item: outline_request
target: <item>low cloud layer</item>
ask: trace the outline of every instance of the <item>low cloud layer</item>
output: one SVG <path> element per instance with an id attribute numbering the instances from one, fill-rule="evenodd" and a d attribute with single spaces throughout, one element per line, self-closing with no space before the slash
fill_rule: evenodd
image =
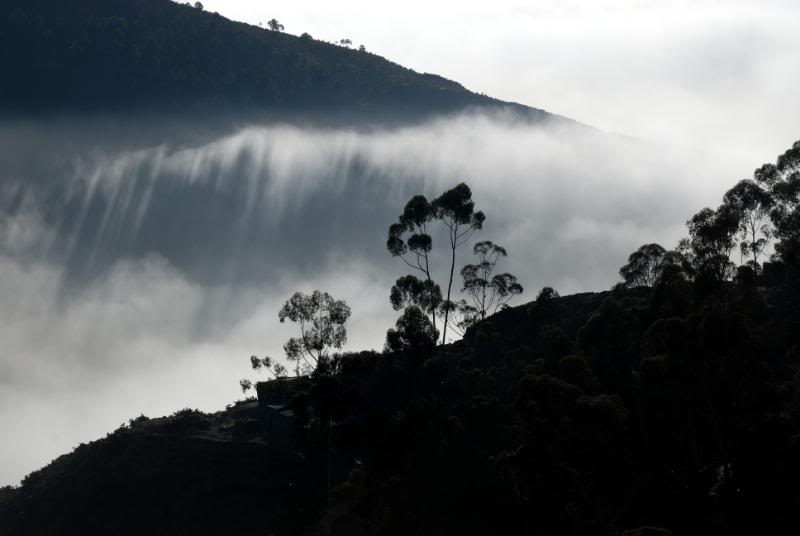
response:
<path id="1" fill-rule="evenodd" d="M 432 197 L 462 180 L 470 185 L 478 208 L 487 214 L 486 226 L 476 239 L 490 239 L 507 247 L 510 255 L 503 269 L 516 274 L 527 291 L 519 303 L 533 299 L 538 288 L 550 284 L 562 293 L 609 288 L 629 252 L 649 240 L 672 246 L 683 232 L 683 222 L 701 206 L 717 201 L 725 189 L 761 162 L 718 161 L 700 153 L 657 147 L 575 125 L 535 125 L 501 115 L 470 114 L 403 128 L 362 130 L 347 128 L 312 129 L 289 125 L 253 125 L 204 142 L 176 137 L 157 144 L 115 140 L 93 126 L 75 124 L 56 132 L 45 123 L 0 126 L 0 139 L 22 133 L 7 151 L 0 187 L 0 429 L 15 431 L 0 444 L 0 483 L 11 483 L 82 441 L 93 440 L 140 413 L 156 416 L 187 406 L 215 410 L 237 397 L 237 379 L 250 375 L 247 356 L 255 353 L 282 356 L 281 346 L 294 327 L 277 323 L 278 306 L 295 290 L 324 289 L 352 305 L 349 349 L 382 348 L 384 334 L 398 316 L 388 305 L 388 287 L 407 270 L 385 251 L 386 231 L 410 196 L 419 192 Z M 440 276 L 445 274 L 444 258 L 436 257 Z M 470 261 L 466 248 L 458 264 Z"/>

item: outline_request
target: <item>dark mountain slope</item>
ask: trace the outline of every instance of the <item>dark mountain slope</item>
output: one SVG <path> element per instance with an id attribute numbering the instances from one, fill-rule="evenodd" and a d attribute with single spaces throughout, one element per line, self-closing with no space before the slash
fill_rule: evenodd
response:
<path id="1" fill-rule="evenodd" d="M 0 107 L 7 112 L 52 110 L 136 108 L 179 110 L 236 110 L 262 108 L 287 111 L 343 110 L 390 116 L 452 111 L 471 106 L 492 106 L 506 104 L 471 92 L 456 83 L 434 75 L 416 73 L 373 54 L 234 22 L 221 16 L 167 0 L 6 0 L 0 7 L 0 55 L 4 81 L 0 88 Z M 514 104 L 517 110 L 543 119 L 549 114 Z"/>
<path id="2" fill-rule="evenodd" d="M 23 486 L 5 498 L 0 490 L 0 535 L 134 534 L 265 534 L 296 534 L 304 527 L 302 520 L 315 521 L 318 517 L 319 494 L 309 478 L 308 464 L 294 452 L 264 439 L 263 412 L 246 402 L 219 413 L 208 415 L 186 409 L 166 418 L 133 420 L 105 438 L 80 447 L 27 477 Z"/>
<path id="3" fill-rule="evenodd" d="M 21 487 L 0 490 L 0 534 L 219 534 L 228 525 L 236 533 L 313 534 L 489 534 L 654 536 L 756 534 L 795 534 L 798 520 L 796 480 L 800 474 L 800 429 L 797 286 L 754 287 L 742 279 L 706 296 L 685 279 L 661 281 L 656 288 L 624 289 L 562 297 L 544 294 L 535 302 L 504 311 L 473 327 L 462 341 L 426 355 L 365 352 L 339 356 L 308 380 L 283 380 L 259 384 L 260 409 L 248 403 L 211 416 L 185 411 L 167 419 L 137 420 L 103 440 L 81 447 L 26 478 Z"/>

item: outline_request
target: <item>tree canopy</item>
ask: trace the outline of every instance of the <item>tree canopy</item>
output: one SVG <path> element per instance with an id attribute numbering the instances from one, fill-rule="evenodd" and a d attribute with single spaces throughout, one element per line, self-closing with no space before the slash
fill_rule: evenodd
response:
<path id="1" fill-rule="evenodd" d="M 645 286 L 650 287 L 654 286 L 661 274 L 662 267 L 667 251 L 658 244 L 652 243 L 643 245 L 629 256 L 627 264 L 620 269 L 620 274 L 625 281 L 626 286 L 630 287 Z"/>
<path id="2" fill-rule="evenodd" d="M 482 228 L 486 216 L 480 211 L 475 211 L 475 204 L 472 198 L 471 189 L 464 183 L 459 183 L 458 185 L 442 194 L 431 202 L 431 206 L 437 219 L 442 222 L 448 231 L 449 245 L 451 253 L 450 266 L 445 303 L 450 304 L 456 257 L 456 249 L 468 242 L 474 233 Z M 452 307 L 445 307 L 442 334 L 442 345 L 446 344 L 448 323 Z"/>
<path id="3" fill-rule="evenodd" d="M 267 24 L 268 28 L 272 31 L 281 32 L 285 29 L 284 25 L 280 23 L 274 18 L 270 20 L 269 20 Z"/>
<path id="4" fill-rule="evenodd" d="M 509 273 L 494 273 L 499 260 L 507 256 L 506 249 L 490 241 L 480 241 L 473 246 L 473 252 L 478 258 L 478 264 L 466 264 L 461 271 L 463 283 L 462 291 L 467 293 L 478 317 L 482 320 L 487 316 L 506 306 L 513 297 L 523 292 L 523 287 L 517 282 L 517 278 Z"/>
<path id="5" fill-rule="evenodd" d="M 418 307 L 430 316 L 432 327 L 431 333 L 436 333 L 437 315 L 442 317 L 443 323 L 441 345 L 447 342 L 447 330 L 451 317 L 455 314 L 461 313 L 461 320 L 456 323 L 460 333 L 477 318 L 472 312 L 472 306 L 463 301 L 452 301 L 452 285 L 455 267 L 457 249 L 469 241 L 474 232 L 481 229 L 485 218 L 483 212 L 475 211 L 470 188 L 463 182 L 429 202 L 424 195 L 415 195 L 406 204 L 397 222 L 390 225 L 386 246 L 390 254 L 401 259 L 406 265 L 424 276 L 424 281 L 410 275 L 400 278 L 392 288 L 389 299 L 396 310 L 409 306 Z M 450 262 L 446 296 L 442 296 L 441 288 L 432 278 L 431 254 L 433 247 L 431 228 L 439 223 L 445 228 L 449 242 Z M 503 295 L 503 301 L 508 296 L 520 293 L 522 289 L 512 274 L 499 274 L 486 284 L 491 288 L 494 296 Z M 505 250 L 500 248 L 490 253 L 495 262 L 494 256 Z"/>
<path id="6" fill-rule="evenodd" d="M 287 359 L 295 363 L 298 371 L 311 372 L 330 356 L 329 352 L 331 348 L 341 349 L 347 339 L 345 324 L 351 314 L 350 307 L 343 301 L 334 299 L 326 292 L 315 290 L 308 296 L 297 291 L 283 306 L 279 312 L 279 319 L 282 324 L 287 319 L 299 325 L 300 337 L 291 337 L 284 346 Z"/>

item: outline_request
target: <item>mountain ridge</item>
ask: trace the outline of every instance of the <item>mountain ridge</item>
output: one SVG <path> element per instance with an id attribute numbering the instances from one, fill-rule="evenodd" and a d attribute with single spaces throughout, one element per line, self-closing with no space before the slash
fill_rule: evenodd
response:
<path id="1" fill-rule="evenodd" d="M 0 112 L 11 113 L 147 109 L 196 113 L 212 110 L 273 110 L 291 114 L 339 111 L 384 117 L 420 116 L 457 111 L 471 107 L 510 108 L 517 113 L 541 120 L 559 117 L 521 104 L 505 102 L 469 91 L 460 84 L 437 75 L 413 71 L 374 54 L 316 40 L 306 34 L 299 37 L 246 24 L 168 0 L 81 0 L 67 4 L 50 0 L 8 0 L 0 10 L 0 59 L 6 67 L 6 82 L 0 89 Z"/>

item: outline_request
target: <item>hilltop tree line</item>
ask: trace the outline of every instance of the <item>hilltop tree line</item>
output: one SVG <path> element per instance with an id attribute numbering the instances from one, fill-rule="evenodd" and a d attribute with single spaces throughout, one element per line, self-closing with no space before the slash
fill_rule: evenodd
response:
<path id="1" fill-rule="evenodd" d="M 721 204 L 716 209 L 705 207 L 686 222 L 689 236 L 681 240 L 676 249 L 668 251 L 658 244 L 645 244 L 632 254 L 620 271 L 626 287 L 655 286 L 664 276 L 673 277 L 679 274 L 687 279 L 695 281 L 702 291 L 713 292 L 735 277 L 756 280 L 760 278 L 785 278 L 787 268 L 797 264 L 800 239 L 800 217 L 797 210 L 800 197 L 800 145 L 796 143 L 778 158 L 775 164 L 765 164 L 754 172 L 753 178 L 742 180 L 724 194 Z M 776 240 L 770 263 L 763 264 L 773 239 Z M 738 257 L 739 266 L 733 261 Z"/>
<path id="2" fill-rule="evenodd" d="M 417 73 L 367 52 L 363 44 L 356 49 L 347 37 L 325 42 L 306 33 L 298 36 L 287 34 L 284 24 L 277 18 L 263 21 L 263 27 L 231 21 L 202 7 L 161 0 L 84 0 L 76 2 L 9 0 L 0 5 L 0 56 L 6 75 L 0 87 L 0 109 L 10 111 L 68 109 L 121 111 L 133 108 L 157 111 L 212 109 L 310 110 L 316 107 L 366 109 L 401 115 L 458 109 L 468 105 L 490 104 L 494 102 L 469 92 L 460 85 L 437 76 Z"/>
<path id="3" fill-rule="evenodd" d="M 389 299 L 394 310 L 404 310 L 394 329 L 387 331 L 385 352 L 427 355 L 437 344 L 446 345 L 448 324 L 454 333 L 462 337 L 468 328 L 508 305 L 510 300 L 524 290 L 511 273 L 494 273 L 499 260 L 507 255 L 506 249 L 490 241 L 474 243 L 473 252 L 478 257 L 478 264 L 466 264 L 460 271 L 463 283 L 462 293 L 466 293 L 471 301 L 452 299 L 454 276 L 458 248 L 467 244 L 474 233 L 482 229 L 485 216 L 482 211 L 475 211 L 470 188 L 463 182 L 430 202 L 422 194 L 411 197 L 398 221 L 389 227 L 387 250 L 425 278 L 409 275 L 398 278 L 390 290 Z M 331 350 L 341 349 L 347 338 L 345 324 L 352 311 L 344 301 L 335 299 L 326 292 L 315 290 L 309 296 L 297 291 L 278 312 L 281 324 L 287 319 L 298 324 L 300 336 L 291 338 L 284 346 L 285 359 L 295 365 L 295 375 L 327 371 L 331 366 Z M 446 296 L 433 278 L 431 255 L 434 241 L 428 231 L 438 222 L 447 230 L 450 261 Z M 287 376 L 287 369 L 283 364 L 269 356 L 260 358 L 254 355 L 250 359 L 253 370 L 266 370 L 276 379 Z M 250 379 L 242 379 L 239 384 L 245 394 L 254 386 Z M 437 317 L 442 321 L 442 338 L 436 326 Z"/>
<path id="4" fill-rule="evenodd" d="M 267 27 L 270 31 L 277 32 L 283 32 L 286 27 L 275 18 L 271 18 L 267 23 Z M 332 44 L 337 44 L 344 47 L 350 47 L 353 43 L 351 39 L 347 38 L 344 38 Z M 195 2 L 193 5 L 187 2 L 183 5 L 191 6 L 200 11 L 204 11 L 204 5 L 200 2 Z M 310 34 L 305 32 L 300 36 L 304 39 L 310 40 L 313 39 Z M 359 45 L 359 51 L 365 52 L 366 50 L 364 45 Z M 259 22 L 259 26 L 263 26 L 263 22 Z"/>
<path id="5" fill-rule="evenodd" d="M 391 307 L 404 312 L 393 329 L 388 330 L 385 351 L 427 354 L 438 344 L 446 345 L 448 326 L 457 336 L 463 336 L 469 328 L 505 306 L 524 289 L 513 274 L 495 272 L 500 259 L 507 256 L 506 249 L 488 240 L 478 242 L 472 247 L 478 263 L 465 265 L 460 271 L 463 283 L 462 291 L 470 299 L 453 300 L 452 295 L 457 250 L 469 242 L 474 234 L 482 229 L 486 217 L 482 211 L 476 211 L 470 187 L 462 182 L 430 202 L 424 195 L 415 195 L 406 204 L 397 222 L 390 225 L 386 249 L 419 275 L 408 274 L 397 279 L 390 292 Z M 800 237 L 800 219 L 797 215 L 800 192 L 800 147 L 797 143 L 773 164 L 765 164 L 754 172 L 754 178 L 742 180 L 724 194 L 722 204 L 716 209 L 705 207 L 686 222 L 689 236 L 680 240 L 676 248 L 670 251 L 655 243 L 645 244 L 632 253 L 620 271 L 624 288 L 654 287 L 669 280 L 694 283 L 698 293 L 715 293 L 732 279 L 755 282 L 765 274 L 760 262 L 774 237 L 779 238 L 765 277 L 785 277 L 786 267 L 797 263 Z M 341 349 L 346 339 L 345 323 L 350 314 L 349 306 L 318 290 L 309 296 L 297 293 L 286 302 L 279 315 L 281 323 L 288 318 L 299 324 L 301 336 L 290 340 L 284 347 L 287 360 L 296 364 L 295 372 L 311 373 L 330 358 L 329 349 Z M 438 224 L 446 229 L 449 266 L 445 295 L 433 278 L 431 255 L 433 247 L 431 228 Z M 280 367 L 272 373 L 276 377 L 286 376 L 286 369 L 268 356 L 260 359 L 254 356 L 250 359 L 254 369 Z M 737 266 L 731 257 L 736 250 L 741 263 Z M 244 379 L 241 386 L 245 392 L 252 384 Z M 441 340 L 436 320 L 441 320 Z M 555 292 L 546 287 L 544 294 Z"/>
<path id="6" fill-rule="evenodd" d="M 443 334 L 454 329 L 455 253 L 484 226 L 485 217 L 474 206 L 469 189 L 463 184 L 431 201 L 415 195 L 389 230 L 388 249 L 414 272 L 395 281 L 389 300 L 403 314 L 388 335 L 384 352 L 329 353 L 287 405 L 295 411 L 301 448 L 319 476 L 319 494 L 309 500 L 319 505 L 318 532 L 330 534 L 550 534 L 643 536 L 757 534 L 793 534 L 800 522 L 796 484 L 800 469 L 800 267 L 800 142 L 727 192 L 719 208 L 702 210 L 687 221 L 688 234 L 673 251 L 648 243 L 633 253 L 620 271 L 623 282 L 608 291 L 563 297 L 547 286 L 526 306 L 506 308 L 510 276 L 494 273 L 506 250 L 485 240 L 472 245 L 478 261 L 461 269 L 462 287 L 473 315 L 462 339 L 443 346 Z M 438 224 L 444 230 L 445 278 L 434 278 L 432 228 Z"/>

